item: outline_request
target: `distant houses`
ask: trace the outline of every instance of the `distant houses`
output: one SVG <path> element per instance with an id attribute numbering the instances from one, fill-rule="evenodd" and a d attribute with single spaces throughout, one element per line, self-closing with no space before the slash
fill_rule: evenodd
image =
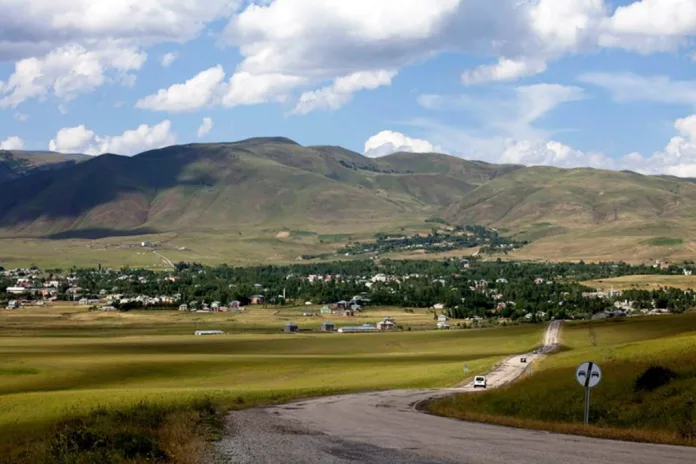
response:
<path id="1" fill-rule="evenodd" d="M 289 322 L 285 325 L 284 329 L 284 333 L 298 333 L 299 331 L 299 326 L 297 325 L 293 322 Z"/>
<path id="2" fill-rule="evenodd" d="M 329 321 L 324 321 L 321 326 L 321 331 L 324 332 L 332 332 L 336 330 L 336 328 L 335 324 Z"/>

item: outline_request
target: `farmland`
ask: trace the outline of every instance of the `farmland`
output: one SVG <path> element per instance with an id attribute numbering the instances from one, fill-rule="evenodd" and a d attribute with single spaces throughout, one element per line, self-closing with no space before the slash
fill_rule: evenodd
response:
<path id="1" fill-rule="evenodd" d="M 467 362 L 472 374 L 485 371 L 504 356 L 534 348 L 540 341 L 543 325 L 529 325 L 479 330 L 417 331 L 380 334 L 280 334 L 283 321 L 271 311 L 245 314 L 180 314 L 172 312 L 99 314 L 74 307 L 48 307 L 0 313 L 0 455 L 12 462 L 94 462 L 87 459 L 104 459 L 110 462 L 126 461 L 127 452 L 108 440 L 103 452 L 93 448 L 84 449 L 74 444 L 75 433 L 102 437 L 135 436 L 147 442 L 146 449 L 175 458 L 178 452 L 189 457 L 174 460 L 183 463 L 204 446 L 196 440 L 197 428 L 205 425 L 211 407 L 218 411 L 339 392 L 456 385 L 462 378 L 462 363 Z M 363 316 L 377 319 L 388 312 L 403 324 L 435 323 L 423 313 L 410 314 L 378 309 Z M 226 328 L 237 333 L 213 337 L 196 337 L 191 334 L 197 328 Z M 130 462 L 139 462 L 144 456 L 136 453 Z"/>
<path id="2" fill-rule="evenodd" d="M 696 314 L 691 313 L 679 316 L 665 316 L 567 324 L 562 334 L 562 349 L 533 368 L 533 372 L 517 383 L 503 390 L 480 395 L 456 396 L 434 402 L 428 407 L 435 413 L 470 420 L 602 437 L 694 445 L 696 436 L 696 412 L 693 407 L 696 396 L 696 373 L 693 348 L 696 344 Z M 576 382 L 574 373 L 577 366 L 588 359 L 599 363 L 605 373 L 602 383 L 592 390 L 591 427 L 582 427 L 583 407 L 583 390 Z"/>

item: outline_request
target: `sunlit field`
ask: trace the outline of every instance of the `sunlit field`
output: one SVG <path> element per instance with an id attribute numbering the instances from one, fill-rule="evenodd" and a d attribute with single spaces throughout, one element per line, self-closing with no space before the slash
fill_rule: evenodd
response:
<path id="1" fill-rule="evenodd" d="M 161 434 L 171 437 L 172 420 L 137 426 L 139 414 L 154 408 L 164 419 L 180 413 L 195 427 L 200 423 L 200 404 L 211 404 L 219 411 L 330 393 L 394 388 L 452 386 L 462 381 L 464 363 L 468 364 L 470 375 L 487 370 L 503 357 L 539 346 L 544 327 L 529 325 L 488 329 L 408 331 L 366 334 L 281 333 L 284 322 L 269 309 L 247 314 L 147 313 L 97 313 L 74 307 L 57 308 L 35 308 L 0 312 L 0 456 L 15 456 L 15 462 L 68 462 L 80 452 L 57 453 L 55 444 L 61 425 L 69 418 L 89 417 L 110 434 L 124 432 L 112 429 L 117 422 L 140 436 L 149 434 L 171 459 L 177 439 L 161 440 Z M 398 314 L 392 311 L 388 313 L 404 326 L 433 326 L 432 314 Z M 380 320 L 385 315 L 378 311 L 342 324 L 334 317 L 338 326 Z M 193 336 L 195 328 L 229 330 L 234 333 L 215 336 Z M 301 316 L 285 315 L 303 328 L 318 328 L 322 321 L 302 320 Z M 119 453 L 92 458 L 122 460 Z"/>
<path id="2" fill-rule="evenodd" d="M 565 324 L 562 334 L 562 350 L 534 366 L 530 375 L 503 390 L 476 395 L 450 397 L 430 404 L 431 410 L 437 413 L 465 419 L 604 437 L 696 445 L 696 313 L 678 316 L 660 316 Z M 598 362 L 604 373 L 603 381 L 592 391 L 591 428 L 583 427 L 584 389 L 576 383 L 575 368 L 584 361 Z"/>

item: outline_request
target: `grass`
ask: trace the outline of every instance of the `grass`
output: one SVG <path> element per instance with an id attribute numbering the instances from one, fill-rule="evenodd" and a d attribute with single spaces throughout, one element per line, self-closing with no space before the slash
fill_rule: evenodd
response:
<path id="1" fill-rule="evenodd" d="M 683 244 L 684 240 L 680 238 L 658 237 L 649 240 L 646 242 L 648 246 L 663 247 L 675 246 Z"/>
<path id="2" fill-rule="evenodd" d="M 125 320 L 104 318 L 86 319 L 82 328 L 75 318 L 95 316 L 77 308 L 59 308 L 68 322 L 51 317 L 50 310 L 34 308 L 19 317 L 16 312 L 0 312 L 0 455 L 14 463 L 71 462 L 146 462 L 149 456 L 165 456 L 173 462 L 189 462 L 173 446 L 183 446 L 187 457 L 204 448 L 204 438 L 215 431 L 205 425 L 231 409 L 341 392 L 454 385 L 462 381 L 461 366 L 466 361 L 473 375 L 487 370 L 503 357 L 538 346 L 543 326 L 523 326 L 470 330 L 400 332 L 381 334 L 280 334 L 242 333 L 210 337 L 194 337 L 185 316 L 210 316 L 194 314 L 126 314 Z M 270 320 L 268 315 L 257 315 L 259 324 Z M 98 454 L 96 442 L 110 454 Z M 397 321 L 402 317 L 392 312 Z"/>
<path id="3" fill-rule="evenodd" d="M 506 425 L 607 438 L 687 445 L 696 445 L 696 371 L 693 349 L 696 343 L 696 313 L 678 316 L 643 318 L 566 324 L 562 336 L 562 349 L 532 368 L 531 374 L 505 389 L 474 395 L 453 396 L 433 402 L 428 407 L 434 413 L 468 420 L 490 422 Z M 592 390 L 591 427 L 582 426 L 584 391 L 577 383 L 574 374 L 577 366 L 588 359 L 601 365 L 604 376 L 601 384 Z M 637 380 L 653 367 L 663 367 L 677 375 L 672 380 L 651 378 L 657 382 L 648 389 Z"/>
<path id="4" fill-rule="evenodd" d="M 612 287 L 617 290 L 638 289 L 642 289 L 649 290 L 670 287 L 686 290 L 692 289 L 696 289 L 696 276 L 674 275 L 634 275 L 632 276 L 625 276 L 614 278 L 596 280 L 583 282 L 583 285 L 602 290 L 608 290 Z"/>

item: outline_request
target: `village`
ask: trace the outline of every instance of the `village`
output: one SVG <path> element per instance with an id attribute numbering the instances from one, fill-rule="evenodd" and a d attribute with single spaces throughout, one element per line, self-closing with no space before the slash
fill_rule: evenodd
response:
<path id="1" fill-rule="evenodd" d="M 16 310 L 31 306 L 50 306 L 59 303 L 77 305 L 93 311 L 109 312 L 138 310 L 244 314 L 247 309 L 257 307 L 282 309 L 303 308 L 302 317 L 320 316 L 343 320 L 376 308 L 386 308 L 406 312 L 413 308 L 425 309 L 432 317 L 432 329 L 467 327 L 485 322 L 489 325 L 542 322 L 558 319 L 599 319 L 617 317 L 679 313 L 691 308 L 696 300 L 691 291 L 668 288 L 658 290 L 616 289 L 597 289 L 584 286 L 578 279 L 647 272 L 690 276 L 693 270 L 688 266 L 661 265 L 631 266 L 625 265 L 539 264 L 488 262 L 473 258 L 434 262 L 386 262 L 379 264 L 372 261 L 306 266 L 255 268 L 210 267 L 180 263 L 175 271 L 157 272 L 140 269 L 74 269 L 68 272 L 44 271 L 34 268 L 2 270 L 0 274 L 0 308 Z M 321 330 L 345 333 L 400 330 L 392 316 L 378 322 L 360 325 L 327 323 Z M 292 322 L 283 329 L 287 332 L 300 332 L 298 325 Z"/>

